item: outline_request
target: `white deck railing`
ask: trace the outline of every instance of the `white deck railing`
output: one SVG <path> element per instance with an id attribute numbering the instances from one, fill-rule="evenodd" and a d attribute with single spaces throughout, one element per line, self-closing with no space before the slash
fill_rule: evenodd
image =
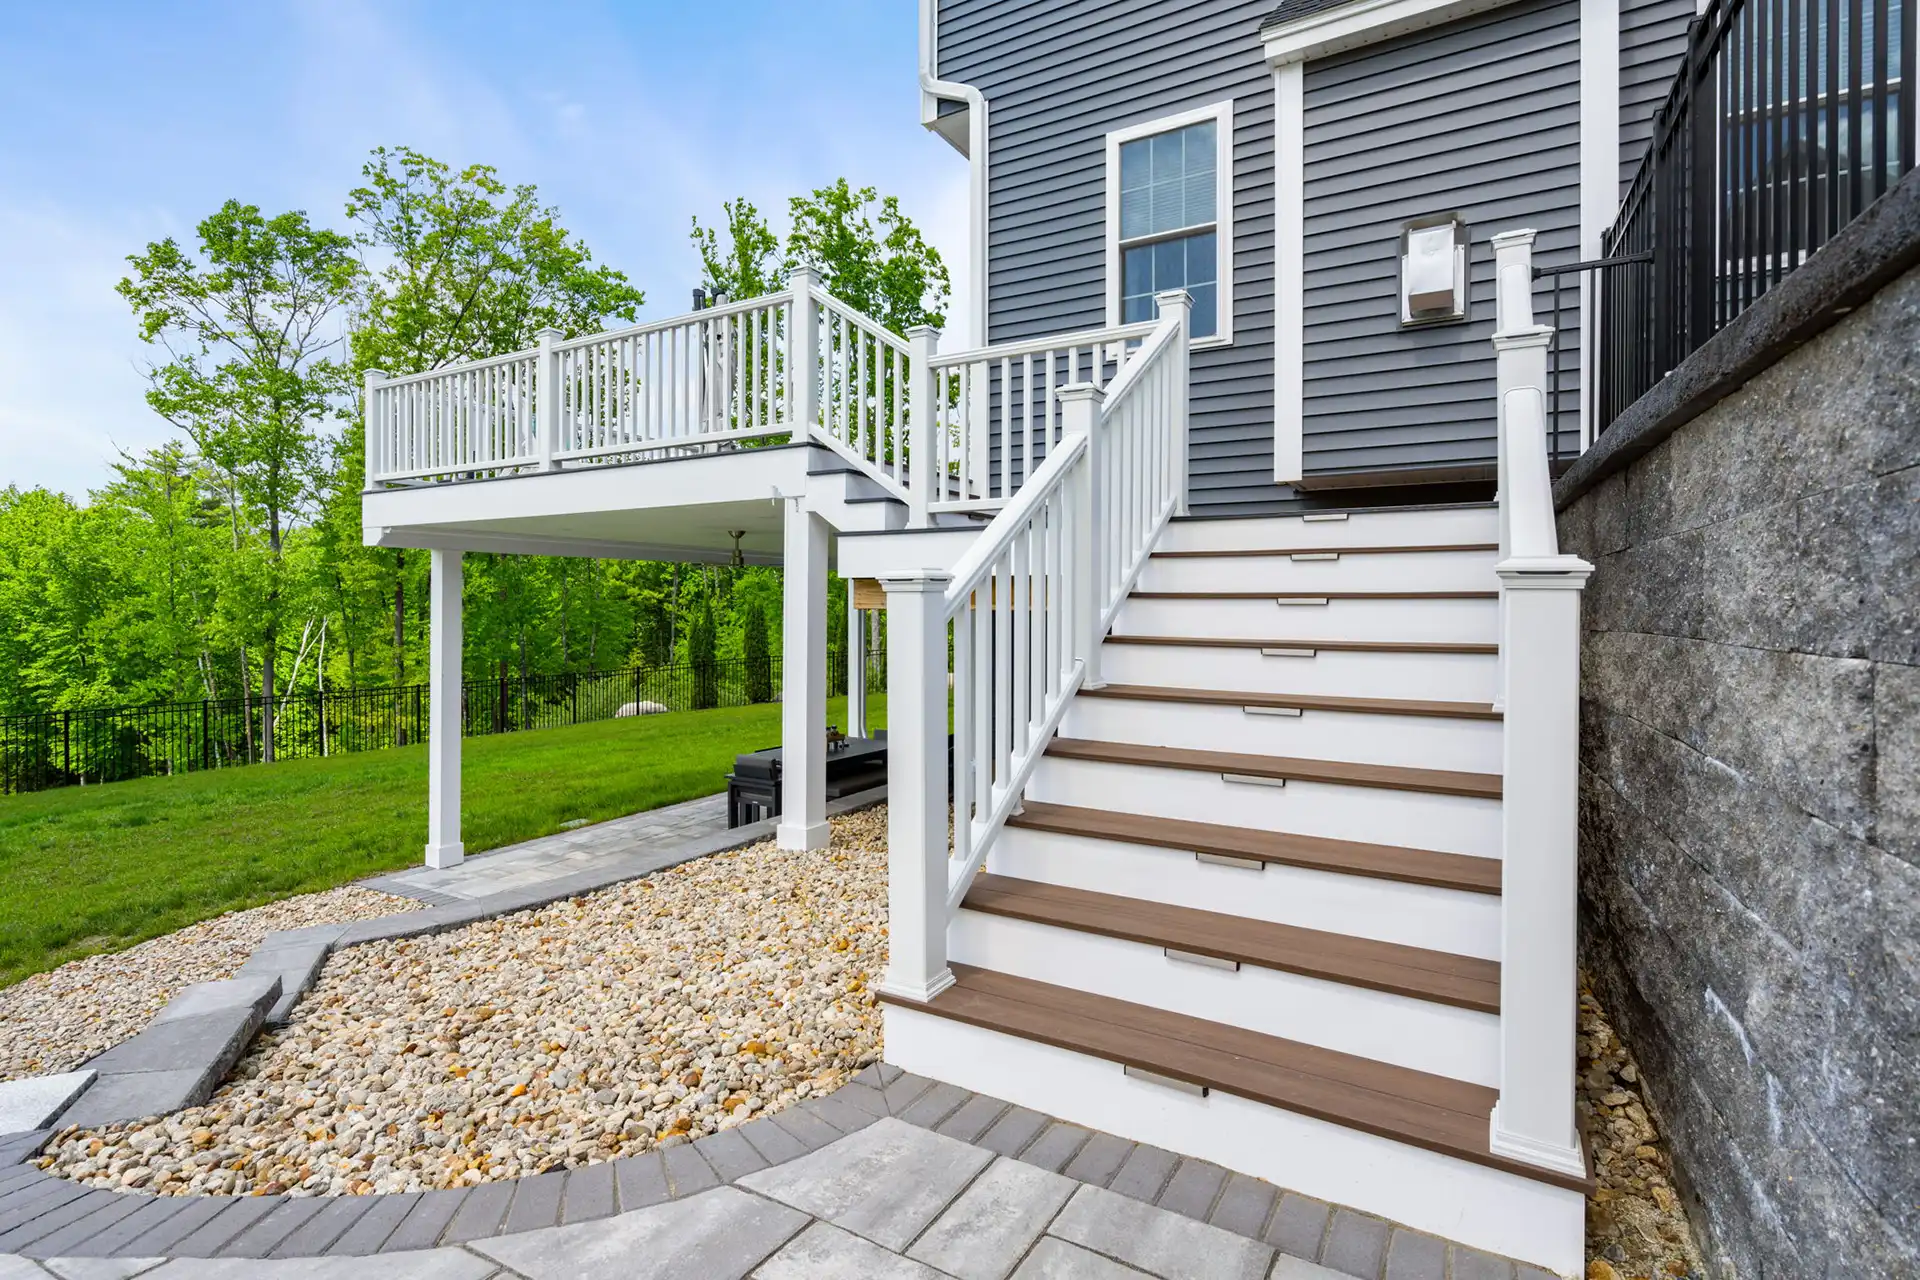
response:
<path id="1" fill-rule="evenodd" d="M 1575 1119 L 1576 920 L 1580 622 L 1581 592 L 1593 566 L 1559 551 L 1552 499 L 1546 416 L 1547 352 L 1554 330 L 1533 320 L 1532 230 L 1496 234 L 1497 362 L 1500 624 L 1498 704 L 1504 709 L 1502 829 L 1500 1092 L 1489 1126 L 1492 1151 L 1577 1177 L 1585 1173 Z"/>
<path id="2" fill-rule="evenodd" d="M 1048 388 L 1048 420 L 1058 422 L 1051 448 L 949 575 L 924 570 L 886 579 L 890 632 L 889 699 L 891 768 L 889 991 L 926 1000 L 952 981 L 945 962 L 947 926 L 1019 800 L 1075 692 L 1098 682 L 1099 649 L 1110 623 L 1166 522 L 1184 505 L 1190 300 L 1179 292 L 1161 296 L 1161 317 L 1105 391 L 1084 380 Z M 949 687 L 951 692 L 953 800 L 950 814 L 945 803 Z"/>

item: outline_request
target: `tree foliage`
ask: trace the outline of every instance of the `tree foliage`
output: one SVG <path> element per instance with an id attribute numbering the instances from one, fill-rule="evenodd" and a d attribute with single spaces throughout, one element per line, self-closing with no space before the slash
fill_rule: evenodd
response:
<path id="1" fill-rule="evenodd" d="M 743 633 L 743 654 L 746 697 L 750 703 L 770 702 L 773 698 L 771 657 L 764 609 L 756 603 L 745 610 Z"/>

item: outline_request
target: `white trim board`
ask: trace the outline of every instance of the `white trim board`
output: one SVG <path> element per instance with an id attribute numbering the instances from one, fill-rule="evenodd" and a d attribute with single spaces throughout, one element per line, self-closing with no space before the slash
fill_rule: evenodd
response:
<path id="1" fill-rule="evenodd" d="M 919 19 L 919 71 L 923 126 L 953 142 L 947 130 L 939 125 L 938 102 L 944 99 L 967 104 L 967 145 L 959 148 L 969 161 L 969 253 L 971 345 L 988 346 L 989 228 L 989 176 L 988 107 L 983 92 L 971 85 L 937 78 L 938 0 L 921 0 Z"/>
<path id="2" fill-rule="evenodd" d="M 1274 452 L 1274 480 L 1283 484 L 1297 483 L 1304 477 L 1303 363 L 1304 359 L 1304 63 L 1297 61 L 1274 66 L 1275 130 L 1274 159 L 1275 237 L 1274 365 L 1276 409 Z"/>
<path id="3" fill-rule="evenodd" d="M 1322 57 L 1499 7 L 1514 0 L 1357 0 L 1353 3 L 1262 28 L 1261 39 L 1269 64 L 1276 67 Z"/>
<path id="4" fill-rule="evenodd" d="M 1230 346 L 1233 339 L 1234 301 L 1234 222 L 1233 218 L 1234 172 L 1233 154 L 1234 100 L 1230 98 L 1192 109 L 1137 122 L 1105 134 L 1105 219 L 1104 230 L 1106 323 L 1111 326 L 1120 324 L 1121 280 L 1119 156 L 1121 144 L 1211 120 L 1216 123 L 1216 170 L 1217 332 L 1191 342 L 1194 350 Z"/>

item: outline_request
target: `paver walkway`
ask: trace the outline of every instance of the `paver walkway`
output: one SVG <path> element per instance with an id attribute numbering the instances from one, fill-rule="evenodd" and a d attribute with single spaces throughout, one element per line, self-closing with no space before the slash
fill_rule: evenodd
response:
<path id="1" fill-rule="evenodd" d="M 877 1065 L 832 1094 L 665 1151 L 534 1177 L 443 1192 L 351 1197 L 160 1197 L 92 1191 L 49 1178 L 0 1149 L 0 1280 L 190 1280 L 742 1280 L 1142 1280 L 1550 1280 L 1546 1273 L 1270 1186 L 1204 1162 L 1088 1130 L 964 1090 Z"/>
<path id="2" fill-rule="evenodd" d="M 458 866 L 444 869 L 417 868 L 375 877 L 363 882 L 368 888 L 437 905 L 466 902 L 512 889 L 525 888 L 590 868 L 605 860 L 639 849 L 665 849 L 726 830 L 727 809 L 724 793 L 553 834 L 471 856 Z"/>

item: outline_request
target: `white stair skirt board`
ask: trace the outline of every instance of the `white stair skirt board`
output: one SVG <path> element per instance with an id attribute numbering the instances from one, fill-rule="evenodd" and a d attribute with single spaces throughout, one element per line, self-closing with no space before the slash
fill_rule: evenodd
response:
<path id="1" fill-rule="evenodd" d="M 1269 655 L 1256 648 L 1185 645 L 1146 645 L 1108 642 L 1101 649 L 1102 676 L 1106 682 L 1229 690 L 1239 692 L 1307 693 L 1362 697 L 1383 697 L 1492 703 L 1498 673 L 1497 658 L 1494 654 L 1404 653 L 1311 649 L 1311 655 Z M 1263 639 L 1293 638 L 1287 630 L 1277 626 Z"/>
<path id="2" fill-rule="evenodd" d="M 1481 552 L 1430 552 L 1345 554 L 1336 559 L 1299 559 L 1273 555 L 1178 558 L 1150 557 L 1137 584 L 1140 590 L 1413 591 L 1497 589 L 1496 552 Z"/>
<path id="3" fill-rule="evenodd" d="M 1126 1076 L 1116 1063 L 889 1004 L 884 1010 L 886 1060 L 905 1069 L 1099 1130 L 1218 1164 L 1303 1194 L 1351 1207 L 1479 1249 L 1518 1258 L 1567 1277 L 1584 1274 L 1584 1198 L 1578 1193 L 1213 1090 L 1205 1099 Z"/>
<path id="4" fill-rule="evenodd" d="M 1127 599 L 1116 617 L 1113 634 L 1213 638 L 1273 638 L 1373 641 L 1496 643 L 1498 636 L 1498 599 L 1318 599 L 1325 603 L 1281 602 L 1279 597 L 1258 596 L 1245 599 L 1151 599 L 1135 595 Z"/>
<path id="5" fill-rule="evenodd" d="M 1077 696 L 1069 706 L 1061 736 L 1153 745 L 1499 774 L 1502 769 L 1502 728 L 1499 720 L 1369 714 L 1305 708 L 1296 715 L 1276 714 L 1283 709 L 1257 705 L 1229 705 L 1108 697 Z"/>
<path id="6" fill-rule="evenodd" d="M 1358 546 L 1436 545 L 1497 542 L 1499 514 L 1489 506 L 1422 511 L 1354 511 L 1345 520 L 1313 521 L 1296 516 L 1171 521 L 1154 550 L 1229 550 Z"/>
<path id="7" fill-rule="evenodd" d="M 996 842 L 987 867 L 995 874 L 1492 960 L 1500 956 L 1500 899 L 1493 895 L 1271 863 L 1258 870 L 1201 861 L 1192 852 L 1010 826 Z"/>
<path id="8" fill-rule="evenodd" d="M 1235 971 L 1166 956 L 1162 947 L 963 909 L 949 929 L 949 954 L 952 961 L 1216 1022 L 1476 1084 L 1497 1088 L 1499 1021 L 1496 1015 L 1244 963 Z"/>
<path id="9" fill-rule="evenodd" d="M 1291 780 L 1283 788 L 1226 782 L 1216 773 L 1046 756 L 1040 761 L 1027 794 L 1031 800 L 1244 827 L 1499 858 L 1501 847 L 1500 804 L 1497 800 Z"/>

